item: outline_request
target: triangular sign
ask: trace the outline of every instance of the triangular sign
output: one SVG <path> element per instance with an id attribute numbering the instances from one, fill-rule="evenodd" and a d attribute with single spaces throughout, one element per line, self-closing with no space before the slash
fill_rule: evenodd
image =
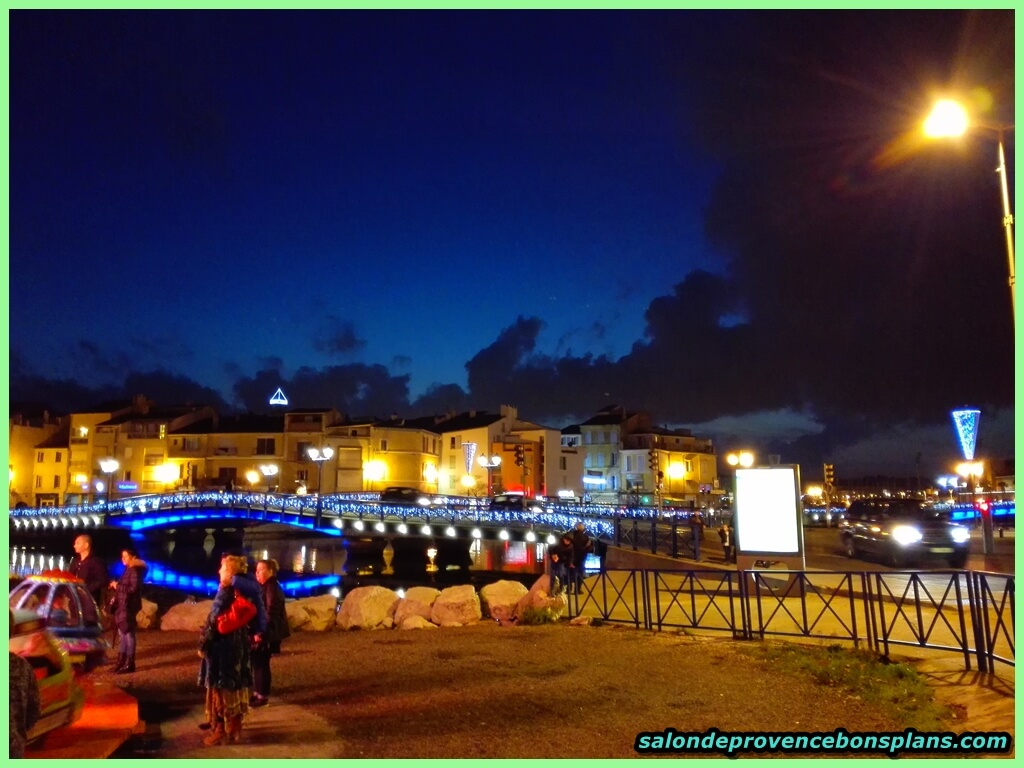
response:
<path id="1" fill-rule="evenodd" d="M 275 405 L 288 405 L 288 400 L 280 387 L 279 387 L 271 397 L 268 404 Z"/>

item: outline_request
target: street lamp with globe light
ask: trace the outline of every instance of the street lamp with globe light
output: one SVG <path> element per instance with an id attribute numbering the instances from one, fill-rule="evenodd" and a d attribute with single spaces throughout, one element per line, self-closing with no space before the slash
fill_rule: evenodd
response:
<path id="1" fill-rule="evenodd" d="M 996 172 L 1000 175 L 1004 230 L 1005 234 L 1008 260 L 1009 284 L 1013 317 L 1015 322 L 1015 263 L 1013 233 L 1013 217 L 1009 199 L 1007 173 L 1004 144 L 1005 133 L 1014 129 L 1014 125 L 994 124 L 969 119 L 967 110 L 957 101 L 950 99 L 939 99 L 924 122 L 924 135 L 929 138 L 955 138 L 964 135 L 971 127 L 991 131 L 997 135 L 998 161 Z"/>
<path id="2" fill-rule="evenodd" d="M 259 466 L 259 470 L 267 486 L 267 493 L 271 493 L 271 478 L 276 478 L 279 472 L 278 466 L 274 464 L 263 464 Z M 274 484 L 276 488 L 276 481 Z"/>
<path id="3" fill-rule="evenodd" d="M 487 470 L 487 497 L 493 496 L 493 490 L 492 473 L 494 469 L 500 466 L 502 460 L 500 455 L 495 454 L 490 456 L 480 455 L 477 460 L 478 464 Z"/>
<path id="4" fill-rule="evenodd" d="M 755 455 L 750 450 L 741 450 L 732 452 L 726 454 L 726 461 L 731 467 L 738 468 L 747 468 L 752 467 L 755 461 Z M 737 487 L 736 482 L 736 474 L 734 471 L 733 476 L 733 482 L 732 505 L 733 513 L 735 516 L 736 494 Z"/>
<path id="5" fill-rule="evenodd" d="M 113 476 L 119 468 L 119 461 L 112 457 L 108 457 L 100 460 L 99 464 L 101 471 L 108 476 L 106 500 L 107 504 L 111 503 L 114 483 Z"/>
<path id="6" fill-rule="evenodd" d="M 315 523 L 316 527 L 320 527 L 322 519 L 322 473 L 323 463 L 332 458 L 334 454 L 334 450 L 330 446 L 326 446 L 321 449 L 314 447 L 307 448 L 307 454 L 311 460 L 316 463 L 318 470 L 317 499 Z"/>

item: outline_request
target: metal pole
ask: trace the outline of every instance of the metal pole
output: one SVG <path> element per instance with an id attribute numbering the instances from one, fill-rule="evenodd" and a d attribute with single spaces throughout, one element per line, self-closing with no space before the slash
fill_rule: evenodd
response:
<path id="1" fill-rule="evenodd" d="M 315 520 L 315 527 L 320 529 L 322 518 L 322 471 L 323 461 L 322 459 L 317 462 L 318 470 L 317 502 Z"/>
<path id="2" fill-rule="evenodd" d="M 1009 275 L 1008 283 L 1011 295 L 1011 306 L 1013 314 L 1013 320 L 1015 326 L 1015 263 L 1013 233 L 1013 217 L 1010 206 L 1008 191 L 1008 185 L 1004 146 L 1004 129 L 1000 127 L 998 133 L 998 155 L 999 165 L 996 171 L 1000 174 L 1003 213 L 1003 222 L 1006 239 Z"/>

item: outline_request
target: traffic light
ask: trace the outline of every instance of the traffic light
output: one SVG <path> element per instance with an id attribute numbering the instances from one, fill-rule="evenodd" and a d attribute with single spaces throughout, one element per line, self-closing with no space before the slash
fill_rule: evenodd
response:
<path id="1" fill-rule="evenodd" d="M 514 449 L 515 460 L 515 464 L 521 467 L 525 465 L 525 450 L 524 446 L 520 445 L 516 445 Z"/>
<path id="2" fill-rule="evenodd" d="M 830 488 L 834 486 L 834 465 L 830 464 L 824 464 L 824 483 L 826 487 Z"/>
<path id="3" fill-rule="evenodd" d="M 648 454 L 649 466 L 653 474 L 659 470 L 659 457 L 657 451 L 653 449 L 650 449 Z"/>

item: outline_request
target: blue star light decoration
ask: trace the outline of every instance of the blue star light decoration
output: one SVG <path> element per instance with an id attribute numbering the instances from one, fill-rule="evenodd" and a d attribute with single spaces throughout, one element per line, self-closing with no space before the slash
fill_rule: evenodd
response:
<path id="1" fill-rule="evenodd" d="M 974 459 L 981 410 L 973 409 L 952 410 L 951 414 L 963 455 L 965 460 L 970 461 Z"/>

